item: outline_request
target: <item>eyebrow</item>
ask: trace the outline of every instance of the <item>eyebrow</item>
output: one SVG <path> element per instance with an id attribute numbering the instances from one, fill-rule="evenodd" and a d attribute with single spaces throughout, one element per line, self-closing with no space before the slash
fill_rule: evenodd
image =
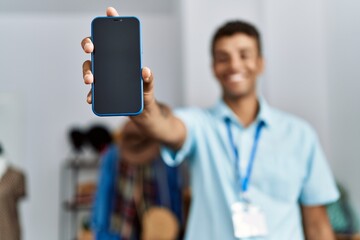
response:
<path id="1" fill-rule="evenodd" d="M 242 52 L 254 52 L 253 49 L 252 49 L 248 47 L 244 48 L 243 48 L 238 51 Z"/>
<path id="2" fill-rule="evenodd" d="M 238 52 L 245 53 L 252 53 L 254 52 L 251 48 L 245 47 L 246 48 L 242 48 L 238 50 Z M 214 55 L 227 55 L 228 53 L 228 51 L 226 51 L 219 49 L 221 50 L 216 50 L 214 51 Z"/>
<path id="3" fill-rule="evenodd" d="M 216 50 L 214 53 L 214 55 L 227 55 L 228 53 L 228 52 L 221 50 Z"/>
<path id="4" fill-rule="evenodd" d="M 254 49 L 252 47 L 248 46 L 243 46 L 245 47 L 241 47 L 237 50 L 244 51 L 251 51 Z M 215 49 L 214 53 L 215 52 L 220 52 L 218 51 L 222 52 L 226 52 L 222 49 Z"/>

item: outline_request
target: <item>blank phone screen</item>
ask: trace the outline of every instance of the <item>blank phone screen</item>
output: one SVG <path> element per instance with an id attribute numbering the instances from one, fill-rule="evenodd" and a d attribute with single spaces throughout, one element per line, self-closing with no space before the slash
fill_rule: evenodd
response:
<path id="1" fill-rule="evenodd" d="M 143 104 L 141 70 L 141 52 L 140 29 L 140 23 L 138 19 L 134 17 L 100 17 L 94 19 L 92 23 L 92 39 L 94 46 L 94 50 L 92 56 L 92 68 L 94 79 L 92 94 L 93 94 L 93 109 L 94 113 L 101 116 L 124 115 L 136 115 L 142 112 Z"/>

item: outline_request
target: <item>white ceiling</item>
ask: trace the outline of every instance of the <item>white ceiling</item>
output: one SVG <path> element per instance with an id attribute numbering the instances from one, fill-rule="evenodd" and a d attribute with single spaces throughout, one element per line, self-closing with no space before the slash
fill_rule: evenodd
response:
<path id="1" fill-rule="evenodd" d="M 83 12 L 98 12 L 103 11 L 108 6 L 113 6 L 119 9 L 121 9 L 127 12 L 133 12 L 165 14 L 171 13 L 175 10 L 176 0 L 121 0 L 123 1 L 115 0 L 29 0 L 0 0 L 0 13 L 29 12 L 59 12 L 63 13 L 66 12 L 70 13 Z"/>

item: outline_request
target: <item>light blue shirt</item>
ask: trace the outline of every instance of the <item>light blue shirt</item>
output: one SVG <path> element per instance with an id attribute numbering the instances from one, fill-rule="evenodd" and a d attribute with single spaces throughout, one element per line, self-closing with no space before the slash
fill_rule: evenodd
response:
<path id="1" fill-rule="evenodd" d="M 239 151 L 240 159 L 240 170 L 243 177 L 246 170 L 254 140 L 255 129 L 259 121 L 264 121 L 265 125 L 262 129 L 248 189 L 247 196 L 251 202 L 261 207 L 267 220 L 269 235 L 264 238 L 253 238 L 251 239 L 282 240 L 299 240 L 304 239 L 300 205 L 323 205 L 337 200 L 339 196 L 332 173 L 328 165 L 316 135 L 310 126 L 302 120 L 268 106 L 266 102 L 261 99 L 259 113 L 255 122 L 247 128 L 243 127 L 235 115 L 222 100 L 214 107 L 210 109 L 187 108 L 178 110 L 174 113 L 185 123 L 187 131 L 186 141 L 180 150 L 176 152 L 163 147 L 161 151 L 164 161 L 170 165 L 180 164 L 184 159 L 188 159 L 191 175 L 192 201 L 187 228 L 186 239 L 191 240 L 216 240 L 223 239 L 228 240 L 235 239 L 232 221 L 231 204 L 240 201 L 240 192 L 236 181 L 235 158 L 227 132 L 225 119 L 230 118 L 233 137 Z"/>

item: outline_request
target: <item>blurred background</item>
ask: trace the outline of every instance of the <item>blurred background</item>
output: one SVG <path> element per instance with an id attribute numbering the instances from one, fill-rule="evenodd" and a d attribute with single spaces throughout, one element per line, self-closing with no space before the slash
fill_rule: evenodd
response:
<path id="1" fill-rule="evenodd" d="M 359 65 L 360 45 L 360 0 L 313 0 L 297 1 L 275 0 L 127 0 L 120 1 L 68 0 L 59 1 L 51 0 L 1 0 L 0 8 L 0 139 L 6 158 L 25 173 L 27 181 L 27 196 L 19 207 L 23 235 L 25 240 L 52 239 L 62 239 L 64 216 L 63 202 L 65 198 L 62 189 L 66 184 L 62 175 L 64 164 L 72 153 L 67 139 L 70 128 L 88 126 L 92 124 L 103 124 L 114 130 L 120 127 L 125 118 L 100 118 L 95 116 L 86 102 L 86 97 L 89 87 L 83 84 L 81 65 L 90 57 L 83 53 L 80 43 L 83 38 L 90 35 L 90 23 L 94 17 L 104 15 L 107 6 L 115 6 L 121 15 L 137 15 L 142 22 L 143 64 L 150 67 L 155 74 L 157 99 L 173 107 L 190 105 L 209 106 L 219 98 L 219 89 L 212 75 L 210 53 L 210 40 L 214 30 L 228 19 L 244 19 L 252 22 L 262 31 L 266 70 L 261 79 L 261 90 L 270 104 L 306 119 L 316 130 L 336 178 L 346 189 L 356 212 L 360 212 L 360 111 L 360 69 Z"/>

